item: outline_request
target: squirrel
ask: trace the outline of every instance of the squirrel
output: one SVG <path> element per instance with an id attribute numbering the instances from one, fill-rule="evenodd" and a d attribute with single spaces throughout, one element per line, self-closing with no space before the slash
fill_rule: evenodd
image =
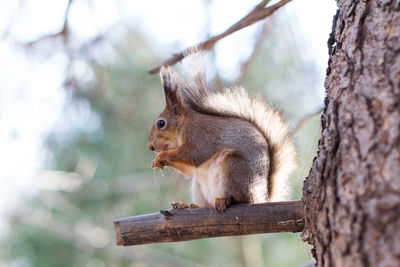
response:
<path id="1" fill-rule="evenodd" d="M 174 208 L 179 209 L 183 208 L 212 207 L 219 212 L 224 212 L 231 204 L 257 203 L 287 200 L 289 192 L 288 183 L 289 174 L 296 168 L 296 152 L 288 128 L 280 114 L 265 103 L 262 99 L 249 96 L 243 88 L 229 88 L 218 90 L 209 88 L 201 75 L 195 75 L 190 83 L 184 80 L 169 67 L 160 70 L 166 105 L 151 129 L 147 145 L 148 149 L 158 154 L 152 163 L 153 168 L 171 167 L 193 179 L 191 191 L 193 204 L 188 205 L 180 202 L 170 203 Z"/>

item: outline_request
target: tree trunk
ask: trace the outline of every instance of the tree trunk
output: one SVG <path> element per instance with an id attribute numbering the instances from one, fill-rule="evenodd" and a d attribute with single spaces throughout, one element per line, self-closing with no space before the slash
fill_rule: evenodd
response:
<path id="1" fill-rule="evenodd" d="M 313 254 L 317 261 L 317 266 L 400 266 L 400 0 L 355 1 L 351 0 L 337 0 L 339 9 L 333 20 L 333 29 L 328 43 L 330 56 L 325 83 L 326 91 L 325 107 L 322 117 L 322 135 L 319 145 L 319 151 L 309 175 L 304 183 L 303 194 L 305 204 L 306 226 L 302 237 L 314 246 Z"/>

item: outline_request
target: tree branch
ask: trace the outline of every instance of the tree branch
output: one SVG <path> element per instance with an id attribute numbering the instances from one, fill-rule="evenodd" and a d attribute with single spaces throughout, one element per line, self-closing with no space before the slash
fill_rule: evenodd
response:
<path id="1" fill-rule="evenodd" d="M 229 208 L 222 214 L 211 208 L 202 208 L 177 210 L 173 209 L 169 210 L 162 210 L 158 213 L 144 215 L 125 218 L 115 220 L 114 223 L 117 245 L 124 246 L 163 242 L 174 242 L 213 237 L 244 235 L 263 233 L 284 232 L 298 232 L 303 230 L 304 226 L 304 214 L 302 201 L 291 201 L 287 202 L 276 202 L 248 205 L 236 205 Z"/>
<path id="2" fill-rule="evenodd" d="M 273 5 L 268 7 L 264 7 L 270 0 L 264 0 L 259 4 L 248 14 L 225 31 L 218 35 L 212 37 L 207 40 L 196 45 L 188 48 L 179 53 L 173 54 L 173 56 L 164 62 L 153 68 L 149 72 L 150 74 L 154 74 L 158 72 L 162 66 L 173 65 L 181 60 L 185 57 L 191 54 L 196 53 L 200 51 L 209 50 L 214 46 L 216 42 L 225 37 L 239 30 L 265 18 L 273 14 L 278 9 L 286 4 L 292 0 L 283 0 Z"/>

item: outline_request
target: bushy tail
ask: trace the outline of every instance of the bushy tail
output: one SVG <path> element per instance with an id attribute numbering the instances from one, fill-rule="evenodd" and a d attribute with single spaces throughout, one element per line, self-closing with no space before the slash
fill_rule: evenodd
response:
<path id="1" fill-rule="evenodd" d="M 262 133 L 268 142 L 271 159 L 271 163 L 268 184 L 268 191 L 269 201 L 281 201 L 290 199 L 289 175 L 296 167 L 296 153 L 294 145 L 287 126 L 280 114 L 269 106 L 260 98 L 250 97 L 243 88 L 229 88 L 219 91 L 208 88 L 203 78 L 198 74 L 192 84 L 185 84 L 182 88 L 182 96 L 185 102 L 195 110 L 204 113 L 212 115 L 237 117 L 248 121 L 255 125 Z"/>

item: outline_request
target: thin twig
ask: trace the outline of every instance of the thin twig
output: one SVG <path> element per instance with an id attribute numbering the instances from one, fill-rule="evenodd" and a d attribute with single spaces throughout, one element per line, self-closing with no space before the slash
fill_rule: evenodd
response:
<path id="1" fill-rule="evenodd" d="M 308 120 L 317 115 L 321 113 L 323 109 L 322 107 L 321 109 L 320 109 L 315 112 L 308 114 L 299 121 L 293 131 L 293 134 L 297 133 L 304 125 Z"/>
<path id="2" fill-rule="evenodd" d="M 57 32 L 56 33 L 48 34 L 38 38 L 38 39 L 31 41 L 25 44 L 26 47 L 32 47 L 32 46 L 45 40 L 56 38 L 56 37 L 61 36 L 64 40 L 64 42 L 67 42 L 69 32 L 68 21 L 70 9 L 71 5 L 73 0 L 69 0 L 66 7 L 64 14 L 64 19 L 62 28 Z"/>
<path id="3" fill-rule="evenodd" d="M 252 53 L 248 58 L 246 61 L 241 64 L 240 73 L 234 84 L 242 84 L 247 75 L 252 64 L 257 57 L 261 50 L 263 42 L 270 31 L 271 29 L 271 24 L 264 22 L 264 24 L 261 31 L 258 36 L 258 38 L 255 43 L 254 46 Z"/>
<path id="4" fill-rule="evenodd" d="M 196 45 L 185 49 L 179 53 L 173 54 L 173 56 L 164 62 L 153 68 L 148 73 L 153 74 L 159 72 L 160 68 L 167 65 L 171 66 L 180 61 L 185 57 L 191 54 L 196 53 L 200 51 L 209 50 L 214 46 L 216 42 L 225 37 L 239 30 L 255 23 L 273 14 L 278 9 L 286 4 L 292 0 L 283 0 L 273 5 L 268 7 L 264 7 L 270 0 L 264 0 L 259 4 L 248 14 L 240 20 L 234 24 L 222 33 L 212 37 L 207 40 Z"/>

